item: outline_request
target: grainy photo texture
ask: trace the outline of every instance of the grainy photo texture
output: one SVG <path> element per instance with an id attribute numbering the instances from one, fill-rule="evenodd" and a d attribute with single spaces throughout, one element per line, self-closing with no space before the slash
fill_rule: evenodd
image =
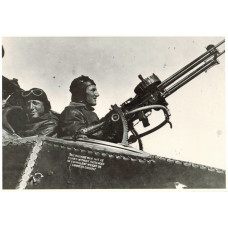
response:
<path id="1" fill-rule="evenodd" d="M 2 82 L 3 160 L 2 164 L 3 178 L 3 189 L 226 189 L 225 157 L 225 37 L 3 37 L 2 42 Z"/>

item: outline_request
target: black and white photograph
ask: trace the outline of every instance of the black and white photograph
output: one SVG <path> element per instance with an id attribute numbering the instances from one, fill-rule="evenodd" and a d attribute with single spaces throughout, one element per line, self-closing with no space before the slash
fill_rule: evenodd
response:
<path id="1" fill-rule="evenodd" d="M 0 45 L 2 49 L 2 59 L 0 66 L 2 73 L 2 114 L 1 148 L 0 203 L 1 227 L 32 227 L 36 228 L 51 227 L 107 227 L 111 228 L 124 227 L 138 228 L 151 227 L 195 227 L 220 228 L 227 227 L 227 174 L 227 96 L 228 98 L 226 61 L 227 37 L 227 1 L 223 0 L 214 1 L 148 0 L 108 0 L 67 0 L 63 1 L 41 0 L 37 1 L 23 0 L 3 0 L 0 4 Z"/>
<path id="2" fill-rule="evenodd" d="M 2 37 L 2 114 L 3 174 L 2 183 L 3 189 L 180 189 L 226 189 L 225 134 L 225 37 L 132 37 L 81 37 Z"/>

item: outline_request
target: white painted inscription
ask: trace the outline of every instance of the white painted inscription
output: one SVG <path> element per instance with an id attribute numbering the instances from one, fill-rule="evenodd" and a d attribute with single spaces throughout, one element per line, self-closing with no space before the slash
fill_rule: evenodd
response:
<path id="1" fill-rule="evenodd" d="M 104 159 L 91 157 L 89 156 L 78 155 L 70 153 L 69 154 L 67 161 L 69 164 L 70 162 L 70 166 L 79 168 L 84 169 L 86 169 L 94 171 L 97 169 L 101 169 L 104 164 Z"/>

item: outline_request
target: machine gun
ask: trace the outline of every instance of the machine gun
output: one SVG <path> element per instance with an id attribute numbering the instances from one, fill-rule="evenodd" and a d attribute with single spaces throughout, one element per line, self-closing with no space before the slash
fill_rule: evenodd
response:
<path id="1" fill-rule="evenodd" d="M 170 119 L 170 114 L 166 100 L 166 98 L 195 78 L 202 73 L 207 71 L 211 68 L 219 63 L 218 58 L 225 53 L 225 50 L 219 51 L 217 48 L 223 44 L 226 40 L 223 40 L 215 45 L 208 45 L 206 48 L 207 51 L 182 68 L 162 82 L 155 74 L 143 79 L 142 74 L 138 76 L 141 81 L 134 89 L 135 97 L 129 99 L 120 105 L 120 107 L 116 105 L 111 106 L 110 112 L 103 118 L 101 120 L 99 124 L 81 130 L 80 134 L 87 135 L 93 133 L 102 129 L 104 136 L 104 140 L 127 145 L 138 141 L 140 150 L 143 148 L 141 138 L 159 129 L 168 123 L 172 126 Z M 136 120 L 141 121 L 144 127 L 146 127 L 150 125 L 148 118 L 148 113 L 151 113 L 152 109 L 157 111 L 162 110 L 166 119 L 155 127 L 142 133 L 138 134 L 134 127 L 133 122 Z M 128 139 L 128 132 L 130 131 L 132 134 Z"/>

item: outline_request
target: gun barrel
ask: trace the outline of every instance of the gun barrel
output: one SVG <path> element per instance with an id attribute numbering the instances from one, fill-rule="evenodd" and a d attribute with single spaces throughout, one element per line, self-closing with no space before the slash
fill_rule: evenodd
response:
<path id="1" fill-rule="evenodd" d="M 169 77 L 161 83 L 158 87 L 159 90 L 163 90 L 181 77 L 196 67 L 203 62 L 209 59 L 213 56 L 216 58 L 223 54 L 226 51 L 220 52 L 222 53 L 218 52 L 216 48 L 223 44 L 225 41 L 225 39 L 224 39 L 216 45 L 211 48 L 207 51 L 191 62 Z"/>
<path id="2" fill-rule="evenodd" d="M 200 74 L 205 71 L 217 64 L 218 64 L 217 60 L 210 60 L 203 65 L 198 68 L 192 72 L 184 78 L 179 81 L 171 87 L 166 90 L 165 91 L 162 95 L 162 97 L 166 98 L 173 93 L 186 84 Z"/>

